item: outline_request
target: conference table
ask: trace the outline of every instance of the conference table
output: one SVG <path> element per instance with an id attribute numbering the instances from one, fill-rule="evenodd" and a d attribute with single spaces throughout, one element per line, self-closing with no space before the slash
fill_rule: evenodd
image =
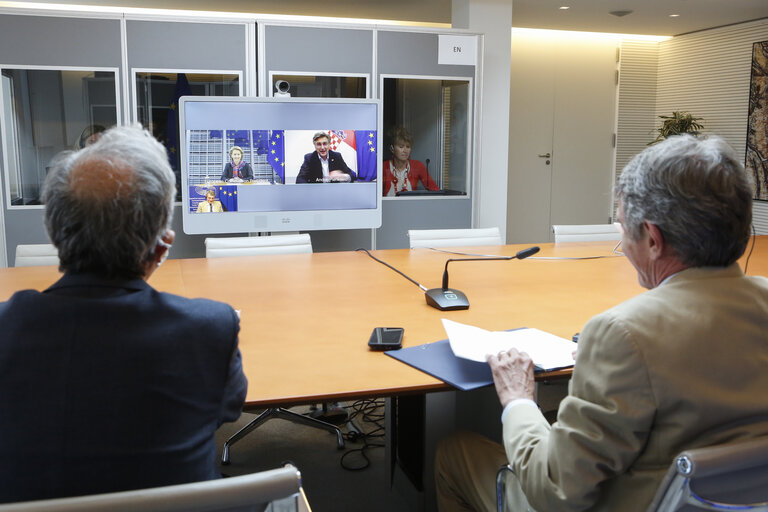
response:
<path id="1" fill-rule="evenodd" d="M 628 258 L 613 253 L 615 242 L 540 244 L 541 252 L 525 260 L 452 262 L 449 266 L 450 287 L 463 291 L 471 302 L 468 310 L 440 311 L 427 305 L 422 289 L 360 251 L 204 259 L 169 259 L 149 279 L 154 288 L 188 297 L 204 297 L 229 303 L 241 312 L 240 348 L 248 381 L 246 407 L 261 408 L 371 397 L 404 395 L 451 389 L 446 383 L 366 346 L 373 327 L 404 327 L 404 348 L 446 339 L 441 321 L 442 317 L 491 330 L 533 327 L 570 339 L 590 317 L 643 291 Z M 440 287 L 446 259 L 468 257 L 432 249 L 372 250 L 372 254 L 395 267 L 428 288 Z M 0 302 L 17 290 L 30 288 L 43 290 L 60 277 L 56 267 L 0 268 Z M 747 274 L 768 276 L 768 237 L 757 237 Z M 507 245 L 449 249 L 470 254 L 511 255 L 531 245 Z M 570 374 L 569 369 L 536 377 L 545 380 Z"/>

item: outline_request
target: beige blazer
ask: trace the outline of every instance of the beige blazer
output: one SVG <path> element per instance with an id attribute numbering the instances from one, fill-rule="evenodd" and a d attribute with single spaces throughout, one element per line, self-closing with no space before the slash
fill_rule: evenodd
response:
<path id="1" fill-rule="evenodd" d="M 206 201 L 202 201 L 198 203 L 197 210 L 198 213 L 205 212 L 223 212 L 223 210 L 221 202 L 215 199 L 212 204 Z"/>
<path id="2" fill-rule="evenodd" d="M 661 286 L 633 298 L 591 319 L 582 331 L 569 394 L 559 406 L 557 422 L 550 427 L 536 407 L 513 407 L 504 419 L 504 443 L 507 455 L 519 474 L 524 491 L 533 508 L 540 511 L 641 511 L 647 508 L 674 456 L 684 449 L 727 442 L 737 439 L 768 434 L 768 339 L 768 278 L 746 277 L 737 265 L 726 268 L 699 268 L 682 271 Z"/>

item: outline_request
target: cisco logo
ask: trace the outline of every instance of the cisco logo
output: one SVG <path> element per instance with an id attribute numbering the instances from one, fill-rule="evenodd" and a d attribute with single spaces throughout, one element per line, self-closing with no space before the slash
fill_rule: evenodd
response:
<path id="1" fill-rule="evenodd" d="M 281 223 L 284 224 L 289 224 L 292 222 L 291 218 L 286 217 L 282 217 L 284 218 L 281 218 Z"/>

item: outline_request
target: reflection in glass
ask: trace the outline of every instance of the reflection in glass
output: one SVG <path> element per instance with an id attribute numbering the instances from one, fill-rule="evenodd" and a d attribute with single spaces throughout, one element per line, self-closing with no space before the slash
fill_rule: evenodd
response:
<path id="1" fill-rule="evenodd" d="M 180 147 L 178 124 L 178 99 L 182 96 L 240 96 L 239 74 L 188 73 L 136 72 L 137 119 L 145 127 L 167 148 L 170 162 L 176 176 L 177 200 L 181 201 Z"/>
<path id="2" fill-rule="evenodd" d="M 115 73 L 111 71 L 91 71 L 16 69 L 3 68 L 2 73 L 2 86 L 4 101 L 4 120 L 8 167 L 7 172 L 11 206 L 40 205 L 40 191 L 52 158 L 61 151 L 80 147 L 81 134 L 91 126 L 108 127 L 117 124 Z"/>
<path id="3" fill-rule="evenodd" d="M 345 76 L 311 76 L 289 75 L 272 75 L 272 88 L 274 96 L 278 96 L 276 86 L 279 81 L 286 82 L 288 94 L 292 97 L 313 97 L 336 98 L 358 98 L 363 99 L 367 97 L 367 81 L 365 77 Z"/>
<path id="4" fill-rule="evenodd" d="M 465 194 L 468 186 L 469 138 L 468 116 L 470 96 L 470 84 L 468 80 L 415 79 L 403 78 L 384 78 L 382 92 L 384 115 L 384 128 L 389 137 L 385 142 L 384 158 L 391 163 L 394 159 L 395 140 L 393 134 L 403 126 L 411 135 L 413 140 L 409 159 L 423 163 L 429 175 L 429 180 L 419 180 L 414 191 L 398 191 L 396 195 L 447 194 Z M 439 187 L 441 191 L 428 191 L 424 184 L 429 184 L 432 179 Z"/>

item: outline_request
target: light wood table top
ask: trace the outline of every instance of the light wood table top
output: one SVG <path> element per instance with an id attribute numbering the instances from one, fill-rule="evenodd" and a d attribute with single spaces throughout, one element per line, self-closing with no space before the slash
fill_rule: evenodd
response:
<path id="1" fill-rule="evenodd" d="M 149 280 L 156 289 L 190 297 L 204 297 L 229 303 L 242 312 L 240 342 L 245 372 L 249 381 L 247 406 L 283 405 L 448 389 L 446 384 L 366 346 L 374 326 L 405 327 L 404 346 L 413 346 L 446 338 L 440 319 L 446 318 L 492 330 L 535 327 L 569 339 L 590 317 L 643 291 L 629 261 L 622 256 L 580 260 L 534 259 L 545 257 L 611 256 L 615 242 L 592 243 L 540 244 L 542 251 L 533 258 L 524 260 L 450 263 L 450 287 L 460 289 L 469 297 L 470 309 L 461 311 L 439 311 L 425 304 L 424 293 L 415 285 L 358 251 L 287 255 L 270 255 L 232 258 L 168 260 Z M 429 249 L 372 251 L 377 256 L 429 288 L 440 287 L 445 260 L 463 257 Z M 44 290 L 59 277 L 55 267 L 0 268 L 0 300 L 5 300 L 16 290 L 28 288 Z M 768 275 L 768 237 L 759 237 L 749 263 L 748 275 Z M 462 248 L 474 254 L 512 255 L 528 245 L 512 245 Z"/>

